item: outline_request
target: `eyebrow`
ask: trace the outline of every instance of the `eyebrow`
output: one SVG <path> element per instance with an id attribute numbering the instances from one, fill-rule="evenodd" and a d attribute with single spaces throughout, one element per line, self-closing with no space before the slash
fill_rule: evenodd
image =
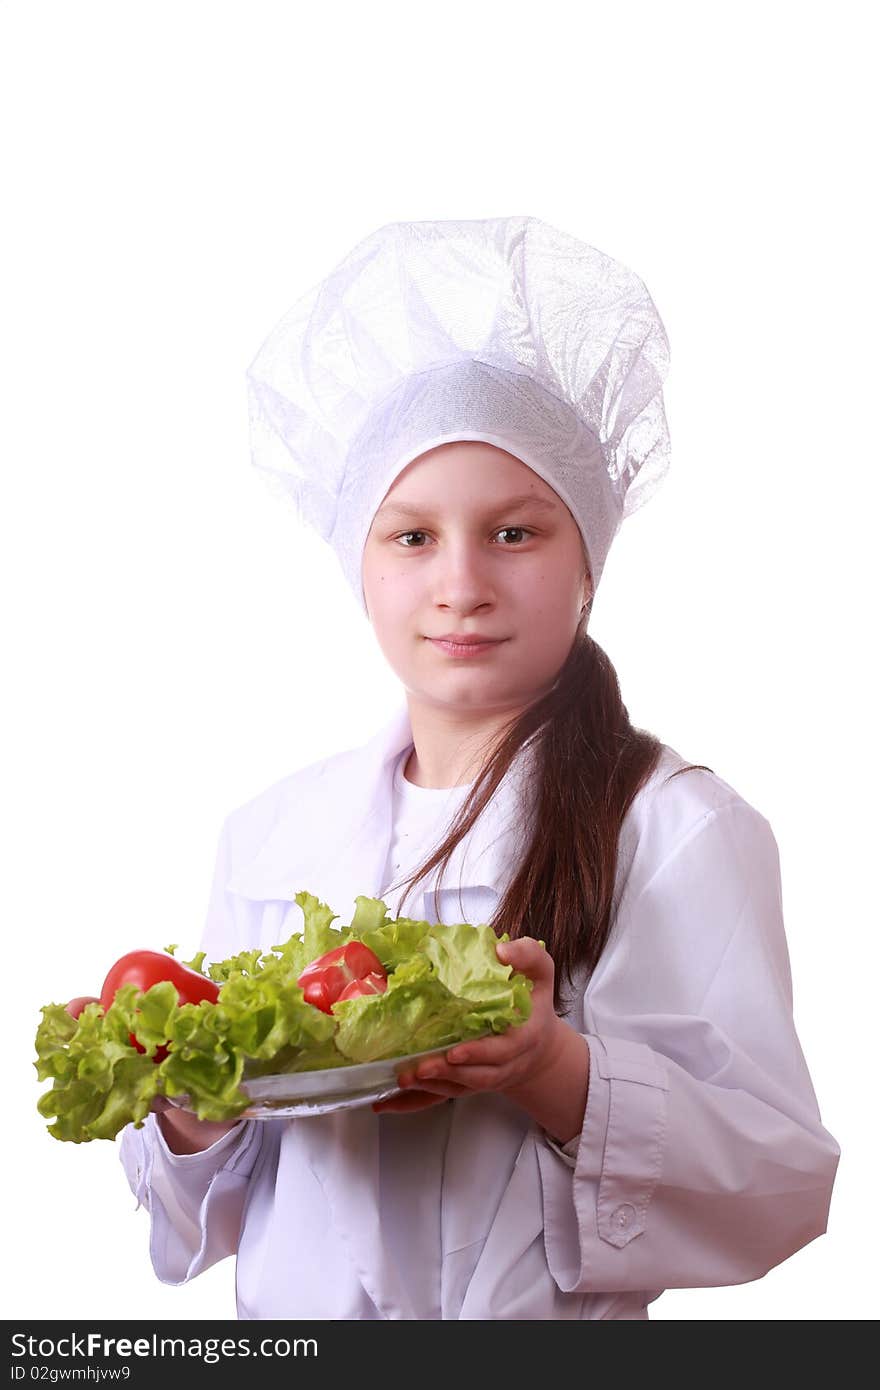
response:
<path id="1" fill-rule="evenodd" d="M 548 512 L 555 512 L 559 510 L 553 502 L 532 494 L 525 494 L 509 498 L 498 504 L 493 504 L 485 509 L 487 515 L 494 515 L 522 507 Z M 402 503 L 388 503 L 380 509 L 376 515 L 384 519 L 394 515 L 411 519 L 417 519 L 430 513 L 431 508 Z"/>

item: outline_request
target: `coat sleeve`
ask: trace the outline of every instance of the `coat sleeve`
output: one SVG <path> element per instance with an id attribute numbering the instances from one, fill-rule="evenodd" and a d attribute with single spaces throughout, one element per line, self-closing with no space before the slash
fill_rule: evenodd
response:
<path id="1" fill-rule="evenodd" d="M 183 1284 L 221 1259 L 236 1252 L 249 1180 L 257 1160 L 263 1136 L 263 1121 L 245 1120 L 203 1152 L 190 1155 L 173 1155 L 163 1138 L 155 1113 L 150 1112 L 140 1129 L 129 1123 L 121 1132 L 120 1159 L 133 1193 L 150 1214 L 150 1256 L 157 1278 L 168 1284 Z M 228 817 L 221 829 L 209 905 L 200 944 L 210 961 L 221 959 L 248 945 L 248 926 L 234 914 L 242 910 L 224 888 L 230 872 L 230 822 Z"/>
<path id="2" fill-rule="evenodd" d="M 791 971 L 783 921 L 778 850 L 769 823 L 741 800 L 707 812 L 677 844 L 622 913 L 624 936 L 608 970 L 586 996 L 584 1036 L 590 1049 L 588 1100 L 574 1160 L 568 1159 L 539 1132 L 538 1157 L 543 1194 L 545 1245 L 549 1268 L 562 1291 L 582 1293 L 731 1285 L 757 1279 L 824 1232 L 841 1148 L 824 1126 L 793 1021 Z"/>
<path id="3" fill-rule="evenodd" d="M 261 1130 L 259 1121 L 246 1121 L 199 1154 L 175 1155 L 166 1144 L 153 1112 L 140 1130 L 130 1123 L 122 1132 L 120 1157 L 133 1193 L 150 1214 L 150 1257 L 156 1275 L 164 1284 L 183 1284 L 223 1258 L 236 1252 L 249 1179 L 259 1153 Z"/>

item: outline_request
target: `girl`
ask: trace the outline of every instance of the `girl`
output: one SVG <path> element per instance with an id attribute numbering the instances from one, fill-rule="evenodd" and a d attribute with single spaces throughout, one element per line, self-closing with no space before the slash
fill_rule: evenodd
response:
<path id="1" fill-rule="evenodd" d="M 357 894 L 383 898 L 390 912 L 445 922 L 489 922 L 512 938 L 497 955 L 535 981 L 528 1022 L 413 1065 L 390 1100 L 313 1117 L 209 1124 L 161 1101 L 142 1127 L 125 1130 L 120 1154 L 133 1190 L 151 1214 L 150 1258 L 161 1281 L 179 1285 L 234 1252 L 238 1317 L 348 1319 L 642 1319 L 664 1288 L 732 1284 L 758 1278 L 825 1231 L 840 1148 L 824 1127 L 795 1029 L 776 842 L 768 822 L 720 777 L 630 724 L 612 664 L 586 631 L 594 594 L 616 528 L 662 477 L 668 452 L 661 392 L 666 338 L 646 289 L 631 272 L 534 218 L 390 225 L 366 240 L 277 327 L 250 370 L 254 460 L 334 548 L 406 698 L 374 739 L 294 772 L 226 817 L 202 945 L 210 960 L 282 941 L 302 924 L 294 894 L 305 888 L 345 917 Z"/>

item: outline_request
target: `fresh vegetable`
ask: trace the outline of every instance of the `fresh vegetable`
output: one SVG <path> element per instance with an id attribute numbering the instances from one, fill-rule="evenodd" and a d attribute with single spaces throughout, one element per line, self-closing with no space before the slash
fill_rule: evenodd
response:
<path id="1" fill-rule="evenodd" d="M 336 1002 L 366 995 L 384 993 L 387 987 L 387 978 L 384 971 L 380 973 L 372 972 L 359 979 L 352 980 L 339 995 Z"/>
<path id="2" fill-rule="evenodd" d="M 302 989 L 305 1000 L 325 1012 L 330 1014 L 332 1004 L 343 995 L 350 983 L 354 983 L 370 974 L 374 974 L 384 982 L 386 977 L 382 962 L 371 949 L 358 940 L 351 940 L 345 944 L 324 953 L 309 964 L 299 976 L 297 982 Z"/>
<path id="3" fill-rule="evenodd" d="M 179 1003 L 197 1003 L 205 999 L 215 1003 L 219 994 L 219 987 L 215 982 L 175 959 L 173 955 L 147 950 L 136 950 L 120 958 L 111 968 L 106 977 L 101 991 L 100 1002 L 105 1012 L 111 1007 L 120 986 L 133 983 L 140 991 L 146 991 L 156 984 L 167 980 L 175 986 Z M 164 1045 L 159 1045 L 153 1059 L 157 1064 L 166 1058 L 169 1052 Z M 147 1051 L 132 1032 L 128 1040 L 140 1052 Z"/>
<path id="4" fill-rule="evenodd" d="M 69 1000 L 66 1006 L 66 1010 L 73 1018 L 78 1018 L 86 1006 L 90 1003 L 100 1003 L 99 997 L 91 996 L 79 996 Z"/>
<path id="5" fill-rule="evenodd" d="M 525 1022 L 530 1015 L 533 981 L 496 959 L 497 936 L 490 925 L 440 925 L 406 918 L 390 919 L 384 901 L 359 896 L 350 926 L 335 926 L 331 909 L 306 891 L 294 896 L 303 913 L 304 929 L 265 953 L 252 948 L 202 970 L 204 951 L 185 964 L 174 959 L 172 946 L 165 953 L 137 952 L 143 972 L 125 978 L 108 979 L 100 1001 L 86 1002 L 76 1017 L 62 1004 L 45 1005 L 36 1035 L 37 1077 L 52 1083 L 36 1106 L 54 1138 L 80 1143 L 98 1138 L 113 1139 L 129 1122 L 140 1128 L 156 1095 L 184 1096 L 199 1119 L 216 1121 L 236 1118 L 252 1103 L 241 1083 L 259 1075 L 340 1067 L 441 1047 Z M 352 973 L 327 1011 L 308 1002 L 300 981 L 308 968 L 333 953 Z"/>

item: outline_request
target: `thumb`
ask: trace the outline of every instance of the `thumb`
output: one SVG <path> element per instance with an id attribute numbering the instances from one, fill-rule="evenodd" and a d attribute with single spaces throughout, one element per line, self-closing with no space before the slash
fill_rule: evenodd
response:
<path id="1" fill-rule="evenodd" d="M 553 961 L 543 944 L 533 937 L 521 937 L 510 941 L 497 943 L 496 950 L 497 958 L 504 964 L 508 964 L 514 969 L 535 979 L 552 979 L 554 974 Z"/>

